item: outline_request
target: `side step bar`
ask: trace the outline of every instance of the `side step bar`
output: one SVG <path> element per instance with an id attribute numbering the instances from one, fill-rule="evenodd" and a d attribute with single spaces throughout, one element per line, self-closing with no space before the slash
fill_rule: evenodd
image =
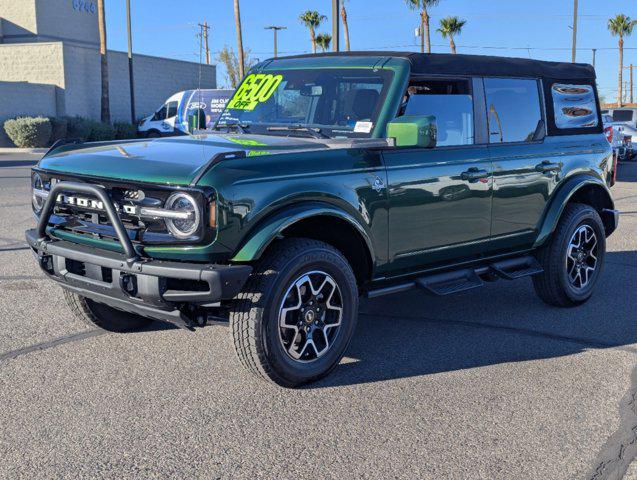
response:
<path id="1" fill-rule="evenodd" d="M 367 298 L 372 298 L 405 291 L 418 287 L 433 295 L 442 296 L 461 292 L 482 286 L 487 282 L 495 281 L 499 278 L 513 280 L 542 273 L 543 269 L 533 255 L 529 255 L 495 262 L 491 264 L 473 268 L 467 268 L 423 276 L 407 282 L 370 290 L 366 294 Z"/>

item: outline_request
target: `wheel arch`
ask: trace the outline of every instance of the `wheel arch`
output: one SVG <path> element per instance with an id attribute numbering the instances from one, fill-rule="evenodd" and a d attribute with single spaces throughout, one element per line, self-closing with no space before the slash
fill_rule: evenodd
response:
<path id="1" fill-rule="evenodd" d="M 554 232 L 567 205 L 571 203 L 579 203 L 588 205 L 597 210 L 604 224 L 606 236 L 611 235 L 616 228 L 616 219 L 614 211 L 614 203 L 607 186 L 602 180 L 588 176 L 577 176 L 570 179 L 557 191 L 549 205 L 543 219 L 539 235 L 533 247 L 538 247 L 544 244 Z"/>
<path id="2" fill-rule="evenodd" d="M 348 213 L 332 205 L 314 203 L 302 206 L 296 205 L 294 209 L 282 211 L 274 214 L 261 221 L 251 232 L 231 260 L 235 262 L 252 262 L 259 259 L 267 249 L 280 239 L 300 237 L 313 239 L 322 241 L 331 245 L 340 251 L 346 258 L 352 267 L 359 283 L 364 283 L 371 278 L 374 262 L 374 251 L 371 239 L 363 225 Z"/>

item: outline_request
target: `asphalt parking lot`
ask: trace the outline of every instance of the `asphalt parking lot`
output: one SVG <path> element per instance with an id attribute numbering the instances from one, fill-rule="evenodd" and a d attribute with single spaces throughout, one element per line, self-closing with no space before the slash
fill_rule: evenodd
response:
<path id="1" fill-rule="evenodd" d="M 637 452 L 637 281 L 637 163 L 620 165 L 620 182 L 612 191 L 621 213 L 621 227 L 609 240 L 606 268 L 595 297 L 585 306 L 565 311 L 548 307 L 535 297 L 529 280 L 498 283 L 453 297 L 431 298 L 415 291 L 363 303 L 356 337 L 341 365 L 326 380 L 301 390 L 283 390 L 247 377 L 235 359 L 227 327 L 211 326 L 192 333 L 155 324 L 145 332 L 109 335 L 75 320 L 63 302 L 60 289 L 42 277 L 23 241 L 23 231 L 33 225 L 29 197 L 29 166 L 35 157 L 0 155 L 0 478 L 390 478 L 525 479 L 622 478 L 637 478 L 637 464 L 630 465 Z"/>

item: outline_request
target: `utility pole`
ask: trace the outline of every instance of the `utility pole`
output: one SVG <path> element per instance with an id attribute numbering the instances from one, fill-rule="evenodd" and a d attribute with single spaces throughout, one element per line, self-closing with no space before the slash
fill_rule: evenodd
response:
<path id="1" fill-rule="evenodd" d="M 592 63 L 593 69 L 595 69 L 596 63 L 596 53 L 597 49 L 595 48 L 593 48 L 592 51 Z"/>
<path id="2" fill-rule="evenodd" d="M 633 103 L 634 99 L 633 94 L 633 68 L 634 68 L 633 64 L 630 65 L 623 68 L 628 69 L 629 69 L 629 80 L 628 85 L 630 86 L 625 86 L 624 91 L 625 89 L 625 94 L 627 94 L 629 99 L 629 103 Z"/>
<path id="3" fill-rule="evenodd" d="M 274 49 L 274 58 L 278 58 L 278 31 L 281 30 L 287 29 L 287 27 L 283 26 L 269 26 L 264 28 L 273 31 Z"/>
<path id="4" fill-rule="evenodd" d="M 106 28 L 105 15 L 104 0 L 98 0 L 98 25 L 100 41 L 101 95 L 101 121 L 104 123 L 110 123 L 109 87 L 107 51 Z"/>
<path id="5" fill-rule="evenodd" d="M 203 24 L 199 23 L 199 25 L 203 39 L 206 58 L 206 65 L 210 65 L 211 58 L 210 60 L 209 37 L 209 33 L 210 27 L 207 22 L 206 20 Z"/>
<path id="6" fill-rule="evenodd" d="M 132 41 L 131 14 L 130 4 L 130 0 L 126 0 L 127 16 L 128 49 L 129 80 L 130 97 L 131 115 L 131 123 L 136 124 L 135 98 L 134 91 L 134 81 L 133 64 Z"/>
<path id="7" fill-rule="evenodd" d="M 340 20 L 339 16 L 340 8 L 340 0 L 332 0 L 332 40 L 333 52 L 340 52 Z"/>
<path id="8" fill-rule="evenodd" d="M 573 32 L 572 43 L 572 62 L 575 63 L 576 61 L 576 48 L 577 38 L 578 6 L 578 0 L 574 0 L 573 20 L 573 24 L 572 28 Z"/>

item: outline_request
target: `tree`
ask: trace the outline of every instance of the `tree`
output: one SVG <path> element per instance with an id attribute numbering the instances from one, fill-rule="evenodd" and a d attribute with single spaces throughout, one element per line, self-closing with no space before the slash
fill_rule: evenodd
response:
<path id="1" fill-rule="evenodd" d="M 321 48 L 322 52 L 327 52 L 325 51 L 329 50 L 332 37 L 330 34 L 324 33 L 322 33 L 316 36 L 316 44 Z"/>
<path id="2" fill-rule="evenodd" d="M 216 59 L 225 66 L 227 81 L 232 88 L 237 88 L 243 77 L 240 73 L 238 57 L 234 50 L 226 45 L 219 53 Z M 250 50 L 244 50 L 243 56 L 246 63 L 247 71 L 258 62 L 250 57 Z"/>
<path id="3" fill-rule="evenodd" d="M 245 72 L 245 58 L 243 45 L 242 38 L 242 31 L 239 0 L 234 0 L 234 4 L 235 24 L 237 35 L 238 61 L 238 70 L 239 80 L 243 79 Z"/>
<path id="4" fill-rule="evenodd" d="M 634 27 L 637 22 L 624 14 L 619 14 L 608 20 L 608 29 L 613 36 L 619 37 L 618 45 L 619 49 L 618 91 L 617 102 L 618 106 L 622 106 L 623 80 L 623 57 L 624 37 L 628 37 L 632 34 Z"/>
<path id="5" fill-rule="evenodd" d="M 452 54 L 456 54 L 456 46 L 454 41 L 454 37 L 460 35 L 463 27 L 466 23 L 466 20 L 463 20 L 456 16 L 450 16 L 452 17 L 447 17 L 440 20 L 440 26 L 437 30 L 444 38 L 448 38 L 450 42 L 450 46 Z"/>
<path id="6" fill-rule="evenodd" d="M 105 15 L 104 0 L 98 0 L 98 24 L 100 41 L 101 81 L 101 121 L 104 123 L 110 123 L 109 83 L 108 70 L 107 47 L 106 30 Z"/>
<path id="7" fill-rule="evenodd" d="M 415 11 L 420 11 L 420 17 L 421 23 L 420 27 L 421 47 L 421 52 L 425 54 L 425 39 L 426 41 L 426 52 L 431 54 L 430 31 L 430 26 L 429 22 L 430 18 L 429 13 L 429 9 L 439 4 L 439 0 L 405 0 L 405 1 L 409 8 Z"/>
<path id="8" fill-rule="evenodd" d="M 346 7 L 345 6 L 346 0 L 341 0 L 342 4 L 341 5 L 341 16 L 343 24 L 344 35 L 345 43 L 345 47 L 346 51 L 350 51 L 350 44 L 349 29 L 347 15 Z"/>
<path id="9" fill-rule="evenodd" d="M 327 17 L 318 13 L 317 11 L 311 11 L 309 10 L 301 14 L 299 18 L 302 23 L 309 29 L 312 46 L 313 53 L 317 53 L 316 30 Z"/>

